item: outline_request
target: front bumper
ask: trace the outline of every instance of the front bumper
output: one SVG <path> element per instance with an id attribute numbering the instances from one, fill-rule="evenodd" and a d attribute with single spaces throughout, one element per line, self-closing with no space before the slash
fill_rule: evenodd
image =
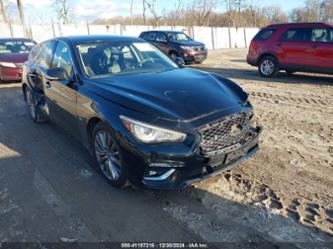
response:
<path id="1" fill-rule="evenodd" d="M 252 66 L 257 66 L 257 62 L 256 58 L 252 57 L 249 55 L 247 57 L 247 63 Z"/>
<path id="2" fill-rule="evenodd" d="M 0 79 L 4 81 L 18 81 L 22 79 L 22 75 L 23 69 L 20 67 L 12 68 L 8 67 L 0 66 Z"/>
<path id="3" fill-rule="evenodd" d="M 132 165 L 134 159 L 137 166 L 142 164 L 142 172 L 138 174 L 137 171 L 135 178 L 139 178 L 137 182 L 150 189 L 181 189 L 197 181 L 199 181 L 227 170 L 238 165 L 242 161 L 253 155 L 259 149 L 258 141 L 261 128 L 251 128 L 251 138 L 244 144 L 235 150 L 229 151 L 226 153 L 222 153 L 215 155 L 202 155 L 199 149 L 190 154 L 187 153 L 174 155 L 159 153 L 160 154 L 153 153 L 153 156 L 141 154 L 141 156 L 135 159 L 132 158 L 132 162 L 129 163 Z M 128 159 L 132 156 L 129 155 L 124 158 Z"/>
<path id="4" fill-rule="evenodd" d="M 207 49 L 206 51 L 198 52 L 185 51 L 182 53 L 184 61 L 187 63 L 200 63 L 207 59 L 208 54 Z"/>

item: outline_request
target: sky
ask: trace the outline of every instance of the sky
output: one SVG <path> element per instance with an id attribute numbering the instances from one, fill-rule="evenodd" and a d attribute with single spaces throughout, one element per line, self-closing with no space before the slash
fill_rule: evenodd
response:
<path id="1" fill-rule="evenodd" d="M 80 22 L 91 21 L 97 18 L 108 18 L 116 16 L 123 16 L 125 17 L 130 15 L 130 8 L 131 0 L 70 0 L 72 3 L 72 10 L 76 20 Z M 46 22 L 50 23 L 52 18 L 55 22 L 57 21 L 52 4 L 55 0 L 22 0 L 25 12 L 25 17 L 28 24 L 35 23 L 41 23 Z M 302 5 L 305 0 L 282 0 L 278 1 L 274 0 L 250 0 L 260 6 L 278 5 L 284 10 L 288 12 L 294 8 Z M 159 11 L 166 10 L 164 11 L 172 10 L 178 1 L 179 0 L 156 0 L 156 9 Z M 15 18 L 17 15 L 16 0 L 3 0 L 9 7 L 10 15 Z M 134 0 L 134 5 L 133 12 L 138 15 L 142 13 L 142 0 Z M 218 0 L 217 11 L 224 12 L 224 7 L 223 0 Z M 185 6 L 190 5 L 194 0 L 183 0 Z"/>

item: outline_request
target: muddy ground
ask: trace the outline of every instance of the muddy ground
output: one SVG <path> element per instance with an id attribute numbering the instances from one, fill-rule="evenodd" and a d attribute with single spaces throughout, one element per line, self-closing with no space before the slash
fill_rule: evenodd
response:
<path id="1" fill-rule="evenodd" d="M 255 69 L 245 63 L 246 50 L 236 49 L 211 52 L 208 61 L 193 67 L 219 73 L 236 81 L 249 93 L 258 121 L 264 128 L 259 152 L 252 158 L 242 163 L 238 167 L 181 191 L 174 192 L 150 191 L 133 187 L 122 190 L 111 188 L 96 172 L 86 151 L 79 143 L 53 124 L 33 124 L 26 113 L 19 84 L 0 84 L 0 241 L 31 241 L 35 242 L 80 241 L 198 241 L 246 243 L 264 241 L 273 246 L 287 247 L 286 242 L 292 242 L 297 248 L 312 248 L 320 242 L 333 242 L 333 77 L 324 75 L 297 74 L 290 77 L 282 73 L 275 79 L 266 79 L 259 77 Z M 237 244 L 228 244 L 230 248 L 245 248 Z"/>

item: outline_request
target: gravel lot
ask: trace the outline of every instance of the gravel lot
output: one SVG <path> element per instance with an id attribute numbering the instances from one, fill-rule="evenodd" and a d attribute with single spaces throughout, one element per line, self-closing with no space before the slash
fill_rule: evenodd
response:
<path id="1" fill-rule="evenodd" d="M 301 242 L 333 242 L 333 77 L 324 75 L 297 74 L 290 77 L 283 73 L 276 78 L 267 80 L 259 76 L 255 69 L 245 64 L 246 49 L 213 51 L 204 63 L 193 67 L 218 73 L 237 81 L 249 94 L 259 121 L 264 127 L 260 151 L 252 158 L 233 170 L 199 183 L 182 191 L 172 192 L 149 191 L 132 187 L 124 190 L 118 190 L 111 187 L 97 174 L 87 153 L 81 145 L 56 126 L 49 123 L 39 125 L 31 122 L 26 112 L 19 84 L 0 84 L 0 241 L 46 241 L 51 242 L 76 240 L 81 241 L 189 241 L 244 242 L 266 241 L 272 246 L 281 242 L 299 242 L 299 248 L 311 248 L 314 244 Z"/>

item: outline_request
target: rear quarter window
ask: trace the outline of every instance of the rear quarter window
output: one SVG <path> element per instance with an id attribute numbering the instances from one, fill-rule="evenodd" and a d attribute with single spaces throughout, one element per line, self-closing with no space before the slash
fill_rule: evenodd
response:
<path id="1" fill-rule="evenodd" d="M 311 28 L 291 28 L 284 32 L 283 33 L 280 38 L 281 41 L 309 41 L 311 40 L 312 30 Z"/>
<path id="2" fill-rule="evenodd" d="M 277 30 L 271 29 L 263 29 L 255 36 L 254 40 L 266 40 L 272 37 L 273 35 L 276 31 Z"/>

